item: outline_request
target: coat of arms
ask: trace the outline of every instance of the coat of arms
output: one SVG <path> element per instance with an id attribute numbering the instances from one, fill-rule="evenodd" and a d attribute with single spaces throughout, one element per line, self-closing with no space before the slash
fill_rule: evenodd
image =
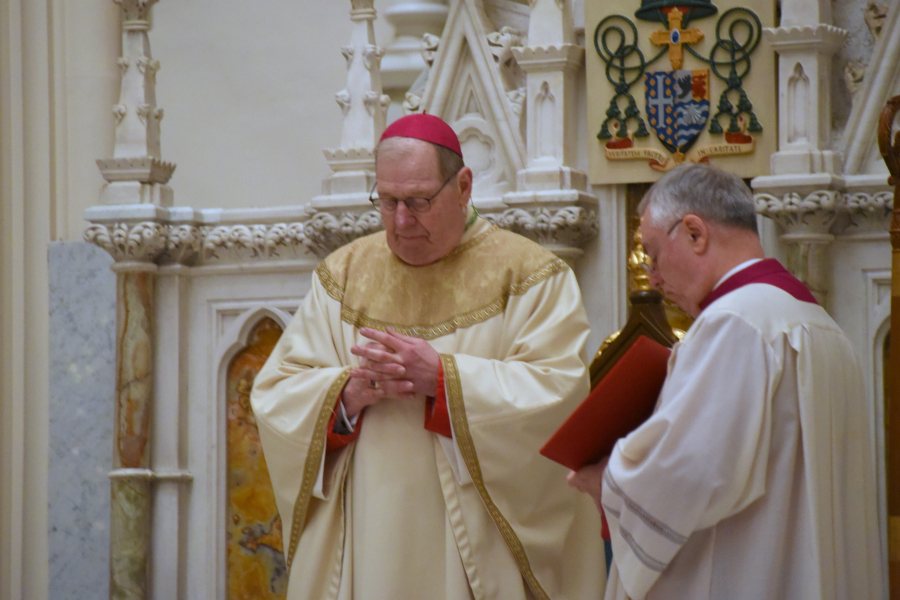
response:
<path id="1" fill-rule="evenodd" d="M 751 58 L 760 41 L 762 27 L 759 17 L 749 8 L 733 7 L 721 13 L 709 0 L 643 0 L 634 15 L 637 20 L 657 24 L 656 28 L 641 36 L 634 21 L 618 13 L 601 19 L 594 32 L 594 46 L 604 65 L 604 73 L 612 91 L 598 135 L 606 161 L 643 161 L 655 170 L 665 171 L 685 161 L 708 162 L 711 158 L 753 153 L 762 128 L 744 85 L 751 66 Z M 666 59 L 669 69 L 651 70 L 652 66 Z M 709 22 L 704 30 L 698 23 L 704 20 Z M 660 144 L 650 143 L 654 135 Z M 698 49 L 705 39 L 703 53 Z"/>

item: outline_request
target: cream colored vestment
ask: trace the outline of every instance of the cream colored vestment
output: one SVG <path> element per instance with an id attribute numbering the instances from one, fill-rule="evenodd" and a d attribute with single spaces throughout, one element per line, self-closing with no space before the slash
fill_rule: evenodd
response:
<path id="1" fill-rule="evenodd" d="M 882 599 L 883 586 L 869 414 L 858 361 L 849 341 L 820 306 L 796 299 L 773 285 L 756 283 L 734 290 L 708 305 L 673 351 L 657 410 L 645 424 L 617 444 L 604 477 L 603 504 L 612 530 L 613 564 L 606 599 L 823 600 Z"/>
<path id="2" fill-rule="evenodd" d="M 360 239 L 331 254 L 317 269 L 309 292 L 256 380 L 252 400 L 282 520 L 290 571 L 289 599 L 497 599 L 549 598 L 578 600 L 602 597 L 605 581 L 599 517 L 590 499 L 565 485 L 566 469 L 539 455 L 538 449 L 589 391 L 583 354 L 588 328 L 577 284 L 568 266 L 540 246 L 478 219 L 451 254 L 430 266 L 414 267 L 401 262 L 387 247 L 383 232 Z M 441 355 L 453 434 L 452 440 L 423 429 L 425 397 L 410 401 L 387 399 L 365 409 L 359 438 L 345 449 L 324 453 L 325 429 L 350 368 L 358 363 L 349 348 L 368 341 L 357 333 L 360 326 L 387 327 L 428 340 Z"/>

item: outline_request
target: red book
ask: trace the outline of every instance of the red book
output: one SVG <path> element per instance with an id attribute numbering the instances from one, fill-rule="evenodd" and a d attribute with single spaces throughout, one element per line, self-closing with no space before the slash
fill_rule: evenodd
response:
<path id="1" fill-rule="evenodd" d="M 625 436 L 642 424 L 653 412 L 667 373 L 667 364 L 671 349 L 641 334 L 635 341 L 595 386 L 589 394 L 540 450 L 541 454 L 573 470 L 597 462 L 611 452 L 617 440 Z"/>

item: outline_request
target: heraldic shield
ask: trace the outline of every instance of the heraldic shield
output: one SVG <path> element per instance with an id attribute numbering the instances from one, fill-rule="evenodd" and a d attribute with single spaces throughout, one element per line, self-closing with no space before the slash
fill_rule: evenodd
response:
<path id="1" fill-rule="evenodd" d="M 645 73 L 645 87 L 646 109 L 649 123 L 662 143 L 674 154 L 685 154 L 695 142 L 708 121 L 710 108 L 709 70 L 700 70 L 682 70 L 651 72 Z"/>

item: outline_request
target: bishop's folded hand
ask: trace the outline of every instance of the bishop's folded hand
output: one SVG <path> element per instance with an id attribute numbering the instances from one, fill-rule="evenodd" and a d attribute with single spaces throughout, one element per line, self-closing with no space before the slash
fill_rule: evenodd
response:
<path id="1" fill-rule="evenodd" d="M 368 328 L 362 328 L 359 334 L 375 342 L 351 347 L 351 353 L 360 357 L 360 368 L 351 371 L 351 377 L 355 375 L 362 377 L 368 373 L 376 375 L 376 381 L 380 381 L 377 376 L 387 375 L 391 378 L 403 379 L 412 383 L 414 393 L 426 396 L 434 396 L 436 392 L 438 374 L 440 366 L 440 356 L 427 341 L 395 332 L 389 328 L 384 332 Z M 397 367 L 402 369 L 401 375 Z"/>

